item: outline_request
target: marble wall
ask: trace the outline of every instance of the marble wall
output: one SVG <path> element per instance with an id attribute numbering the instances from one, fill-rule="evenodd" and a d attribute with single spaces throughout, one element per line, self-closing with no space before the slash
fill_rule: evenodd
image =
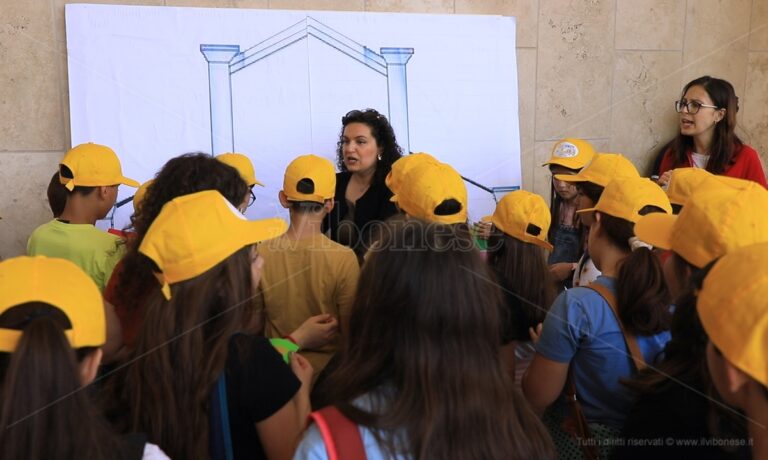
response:
<path id="1" fill-rule="evenodd" d="M 625 153 L 643 170 L 649 165 L 654 151 L 675 134 L 676 125 L 673 104 L 685 82 L 705 73 L 731 80 L 740 96 L 739 135 L 765 156 L 768 151 L 768 1 L 764 0 L 111 0 L 99 0 L 98 3 L 243 8 L 304 9 L 462 14 L 500 14 L 518 17 L 517 42 L 523 177 L 523 188 L 548 194 L 548 171 L 540 166 L 556 140 L 569 135 L 589 139 L 599 150 Z M 69 0 L 1 0 L 0 7 L 0 216 L 0 258 L 22 254 L 30 231 L 51 217 L 44 190 L 58 161 L 69 146 L 69 131 L 64 6 Z M 81 0 L 77 3 L 95 3 L 91 0 Z"/>

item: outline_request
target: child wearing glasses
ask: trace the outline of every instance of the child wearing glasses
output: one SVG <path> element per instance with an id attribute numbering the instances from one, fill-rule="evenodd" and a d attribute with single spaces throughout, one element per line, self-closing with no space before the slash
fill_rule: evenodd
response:
<path id="1" fill-rule="evenodd" d="M 675 107 L 680 119 L 680 130 L 670 149 L 665 154 L 661 162 L 659 184 L 663 186 L 668 184 L 672 169 L 683 167 L 695 167 L 705 169 L 711 173 L 755 181 L 766 187 L 765 175 L 758 154 L 751 146 L 744 144 L 734 131 L 736 126 L 736 115 L 738 111 L 738 100 L 733 87 L 728 81 L 708 76 L 703 76 L 690 82 L 684 87 L 681 100 L 677 101 Z"/>
<path id="2" fill-rule="evenodd" d="M 241 177 L 248 187 L 248 192 L 244 197 L 238 208 L 243 214 L 248 207 L 252 206 L 255 201 L 255 195 L 252 188 L 257 185 L 264 187 L 263 183 L 257 180 L 252 162 L 247 156 L 239 153 L 225 153 L 215 156 L 217 160 L 236 169 Z"/>

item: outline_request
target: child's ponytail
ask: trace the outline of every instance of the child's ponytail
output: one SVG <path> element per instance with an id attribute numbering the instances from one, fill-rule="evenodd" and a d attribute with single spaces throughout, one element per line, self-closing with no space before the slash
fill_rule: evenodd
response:
<path id="1" fill-rule="evenodd" d="M 622 262 L 619 269 L 617 284 L 617 302 L 619 306 L 619 314 L 623 325 L 632 333 L 636 335 L 654 335 L 665 330 L 669 329 L 671 317 L 669 310 L 670 297 L 665 283 L 661 264 L 656 256 L 649 247 L 636 246 Z"/>
<path id="2" fill-rule="evenodd" d="M 661 265 L 652 249 L 634 237 L 634 226 L 632 222 L 601 213 L 601 225 L 613 243 L 629 252 L 620 264 L 617 282 L 617 301 L 620 319 L 625 328 L 631 333 L 638 335 L 653 335 L 669 329 L 671 318 L 669 310 L 670 295 L 665 282 Z M 662 211 L 654 206 L 646 206 L 640 211 L 641 215 Z"/>

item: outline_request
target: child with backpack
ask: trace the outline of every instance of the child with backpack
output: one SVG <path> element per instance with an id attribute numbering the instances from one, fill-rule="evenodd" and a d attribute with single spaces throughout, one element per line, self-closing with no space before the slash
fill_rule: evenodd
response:
<path id="1" fill-rule="evenodd" d="M 263 262 L 254 243 L 274 238 L 287 230 L 284 221 L 277 219 L 249 221 L 217 191 L 208 190 L 175 198 L 165 205 L 144 235 L 138 252 L 155 267 L 155 282 L 144 300 L 144 321 L 125 365 L 117 371 L 110 382 L 108 414 L 124 431 L 141 431 L 173 457 L 189 459 L 226 458 L 284 459 L 291 457 L 309 410 L 309 389 L 312 372 L 311 365 L 297 353 L 290 356 L 290 368 L 265 337 L 245 332 L 252 314 L 252 292 L 259 280 Z"/>

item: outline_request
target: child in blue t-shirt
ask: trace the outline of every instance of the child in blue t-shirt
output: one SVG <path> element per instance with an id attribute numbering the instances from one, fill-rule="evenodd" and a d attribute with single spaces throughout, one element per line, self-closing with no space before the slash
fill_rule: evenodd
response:
<path id="1" fill-rule="evenodd" d="M 631 393 L 621 386 L 620 381 L 633 375 L 636 367 L 630 356 L 627 337 L 635 337 L 645 363 L 654 363 L 669 338 L 669 295 L 663 280 L 661 265 L 649 247 L 634 237 L 634 225 L 642 215 L 654 212 L 671 213 L 671 207 L 664 191 L 650 180 L 637 177 L 613 181 L 607 185 L 596 206 L 579 211 L 593 213 L 593 221 L 589 231 L 589 249 L 595 264 L 602 274 L 596 281 L 597 287 L 577 287 L 561 293 L 549 311 L 536 347 L 536 353 L 523 379 L 523 391 L 534 408 L 542 412 L 552 405 L 568 389 L 566 384 L 569 376 L 574 383 L 576 395 L 593 435 L 599 438 L 617 436 L 632 402 Z M 575 438 L 562 430 L 563 417 L 556 405 L 544 416 L 561 457 L 580 450 Z"/>

